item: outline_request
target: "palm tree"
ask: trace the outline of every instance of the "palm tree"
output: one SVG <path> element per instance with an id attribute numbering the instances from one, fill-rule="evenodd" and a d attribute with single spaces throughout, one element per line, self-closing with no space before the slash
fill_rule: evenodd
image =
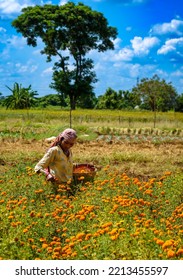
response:
<path id="1" fill-rule="evenodd" d="M 37 95 L 37 92 L 32 90 L 30 84 L 28 88 L 23 88 L 22 85 L 15 82 L 12 89 L 10 87 L 6 86 L 12 93 L 13 94 L 9 96 L 5 99 L 4 103 L 7 109 L 9 108 L 14 109 L 21 109 L 30 108 L 35 100 L 34 96 Z"/>

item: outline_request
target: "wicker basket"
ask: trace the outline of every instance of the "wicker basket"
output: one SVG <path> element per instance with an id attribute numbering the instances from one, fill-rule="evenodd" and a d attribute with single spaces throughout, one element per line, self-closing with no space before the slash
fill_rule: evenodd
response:
<path id="1" fill-rule="evenodd" d="M 83 182 L 92 181 L 93 180 L 96 174 L 96 169 L 94 165 L 90 164 L 86 164 L 82 163 L 84 164 L 77 164 L 74 166 L 73 175 L 74 180 L 77 184 L 79 182 Z"/>

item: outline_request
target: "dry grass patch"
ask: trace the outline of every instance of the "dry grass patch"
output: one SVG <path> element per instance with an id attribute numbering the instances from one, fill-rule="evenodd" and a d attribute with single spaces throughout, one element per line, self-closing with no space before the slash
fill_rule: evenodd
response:
<path id="1" fill-rule="evenodd" d="M 148 178 L 161 176 L 164 171 L 178 172 L 182 172 L 183 168 L 183 144 L 180 143 L 170 144 L 161 143 L 163 144 L 141 143 L 111 143 L 91 141 L 91 142 L 78 143 L 73 147 L 74 161 L 80 163 L 92 163 L 100 167 L 104 166 L 109 164 L 114 169 L 118 168 L 119 171 L 126 173 L 133 177 Z M 9 165 L 16 163 L 17 165 L 19 161 L 26 161 L 34 165 L 43 155 L 50 145 L 43 142 L 45 141 L 27 140 L 15 140 L 4 141 L 0 146 L 1 160 L 1 167 L 4 171 Z"/>

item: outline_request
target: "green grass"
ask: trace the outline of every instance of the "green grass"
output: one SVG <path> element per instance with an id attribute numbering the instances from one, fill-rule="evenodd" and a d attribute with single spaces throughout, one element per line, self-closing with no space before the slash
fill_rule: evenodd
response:
<path id="1" fill-rule="evenodd" d="M 126 111 L 108 110 L 76 110 L 72 112 L 72 127 L 77 130 L 79 135 L 88 134 L 89 136 L 89 140 L 97 137 L 97 134 L 153 134 L 163 133 L 166 134 L 178 134 L 182 137 L 183 121 L 183 114 L 171 112 L 163 113 L 159 112 L 157 115 L 156 127 L 154 129 L 154 116 L 153 112 Z M 70 111 L 62 110 L 50 110 L 46 109 L 40 110 L 7 110 L 0 108 L 0 115 L 1 120 L 0 125 L 0 138 L 15 137 L 30 139 L 32 138 L 39 139 L 59 134 L 64 129 L 70 126 Z M 86 140 L 85 136 L 84 140 Z"/>

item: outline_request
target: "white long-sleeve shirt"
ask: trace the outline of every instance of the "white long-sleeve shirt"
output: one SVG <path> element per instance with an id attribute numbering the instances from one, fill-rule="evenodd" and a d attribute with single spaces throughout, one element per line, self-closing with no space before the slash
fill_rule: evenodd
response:
<path id="1" fill-rule="evenodd" d="M 72 153 L 70 150 L 69 155 L 70 156 L 66 156 L 60 146 L 55 146 L 51 148 L 50 148 L 43 157 L 37 164 L 35 167 L 35 172 L 41 172 L 45 173 L 44 170 L 45 169 L 49 167 L 51 175 L 58 180 L 59 183 L 63 183 L 68 181 L 73 178 L 73 164 Z"/>

